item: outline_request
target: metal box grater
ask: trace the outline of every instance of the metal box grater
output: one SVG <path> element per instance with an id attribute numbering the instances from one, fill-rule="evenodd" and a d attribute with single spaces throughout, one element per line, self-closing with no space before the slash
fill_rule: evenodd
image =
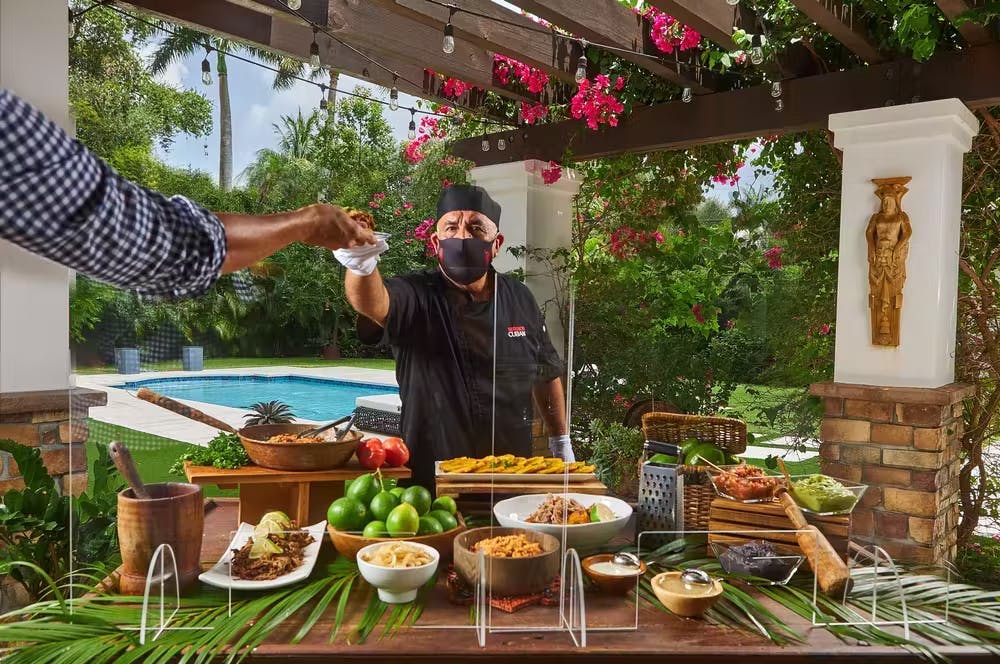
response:
<path id="1" fill-rule="evenodd" d="M 653 441 L 646 441 L 641 469 L 637 515 L 638 534 L 645 531 L 679 531 L 683 529 L 683 474 L 678 465 L 665 465 L 649 463 L 648 459 L 651 453 L 659 453 L 677 456 L 680 449 L 675 445 Z M 657 537 L 644 537 L 642 543 L 647 548 L 659 546 L 673 537 L 661 536 Z"/>

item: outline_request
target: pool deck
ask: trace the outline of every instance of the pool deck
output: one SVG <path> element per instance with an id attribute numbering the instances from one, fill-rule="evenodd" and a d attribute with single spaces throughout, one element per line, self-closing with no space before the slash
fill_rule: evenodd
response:
<path id="1" fill-rule="evenodd" d="M 146 372 L 135 374 L 99 374 L 74 376 L 76 385 L 107 392 L 107 405 L 90 409 L 90 417 L 98 421 L 180 441 L 204 445 L 219 433 L 216 429 L 181 416 L 139 399 L 125 390 L 113 386 L 127 382 L 153 380 L 172 377 L 205 378 L 216 376 L 297 376 L 351 381 L 397 387 L 395 372 L 387 370 L 347 367 L 314 367 L 269 366 L 265 367 L 205 370 L 196 372 L 182 371 Z M 201 410 L 237 428 L 241 427 L 246 410 L 201 402 L 179 399 L 184 403 Z M 384 401 L 386 406 L 398 406 L 398 395 L 380 395 L 373 397 L 365 397 L 366 402 Z M 296 421 L 311 422 L 313 421 L 298 417 Z"/>

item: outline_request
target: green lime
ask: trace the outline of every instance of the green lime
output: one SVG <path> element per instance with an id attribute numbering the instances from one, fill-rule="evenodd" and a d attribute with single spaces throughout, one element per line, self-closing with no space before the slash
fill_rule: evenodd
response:
<path id="1" fill-rule="evenodd" d="M 380 538 L 389 537 L 388 532 L 384 521 L 371 521 L 364 528 L 362 535 L 367 538 Z"/>
<path id="2" fill-rule="evenodd" d="M 412 486 L 405 489 L 401 497 L 401 502 L 411 504 L 417 511 L 419 515 L 426 515 L 430 510 L 432 502 L 432 497 L 430 493 L 426 488 L 419 486 Z"/>
<path id="3" fill-rule="evenodd" d="M 395 496 L 402 501 L 402 496 L 406 488 L 397 486 L 390 489 L 389 492 Z"/>
<path id="4" fill-rule="evenodd" d="M 369 519 L 368 510 L 364 504 L 353 498 L 345 496 L 334 501 L 328 508 L 328 521 L 335 529 L 345 531 L 361 531 Z"/>
<path id="5" fill-rule="evenodd" d="M 281 511 L 271 511 L 261 517 L 260 523 L 267 521 L 272 521 L 276 523 L 284 529 L 287 529 L 292 523 L 290 517 L 285 513 Z"/>
<path id="6" fill-rule="evenodd" d="M 438 509 L 433 509 L 428 515 L 429 517 L 434 519 L 439 522 L 443 529 L 443 531 L 448 531 L 458 527 L 458 523 L 456 517 L 444 510 Z"/>
<path id="7" fill-rule="evenodd" d="M 282 549 L 267 537 L 261 538 L 254 538 L 248 558 L 255 559 L 268 556 L 272 554 L 278 554 L 282 553 Z"/>
<path id="8" fill-rule="evenodd" d="M 400 499 L 388 491 L 382 491 L 375 496 L 371 501 L 369 506 L 370 512 L 373 518 L 379 521 L 385 521 L 393 508 L 400 504 Z"/>
<path id="9" fill-rule="evenodd" d="M 613 521 L 616 517 L 613 511 L 603 503 L 595 502 L 589 511 L 590 521 L 593 522 Z"/>
<path id="10" fill-rule="evenodd" d="M 443 527 L 437 520 L 430 516 L 420 516 L 417 535 L 429 535 L 441 533 L 443 532 Z"/>
<path id="11" fill-rule="evenodd" d="M 398 478 L 388 477 L 382 477 L 382 491 L 390 491 L 397 486 L 398 482 Z"/>
<path id="12" fill-rule="evenodd" d="M 364 505 L 368 505 L 375 496 L 381 491 L 381 487 L 375 475 L 371 474 L 356 477 L 344 494 L 345 496 L 353 498 Z"/>
<path id="13" fill-rule="evenodd" d="M 452 515 L 456 514 L 457 510 L 457 506 L 455 500 L 449 496 L 442 496 L 434 500 L 431 507 L 431 511 L 438 510 L 442 510 L 447 512 Z"/>
<path id="14" fill-rule="evenodd" d="M 650 463 L 661 464 L 673 465 L 677 464 L 678 459 L 676 457 L 664 454 L 655 454 L 654 456 L 650 457 L 649 461 Z"/>
<path id="15" fill-rule="evenodd" d="M 390 536 L 395 537 L 401 537 L 412 536 L 417 533 L 420 523 L 419 516 L 416 509 L 411 505 L 407 503 L 402 503 L 393 509 L 388 516 L 386 520 L 386 528 Z"/>

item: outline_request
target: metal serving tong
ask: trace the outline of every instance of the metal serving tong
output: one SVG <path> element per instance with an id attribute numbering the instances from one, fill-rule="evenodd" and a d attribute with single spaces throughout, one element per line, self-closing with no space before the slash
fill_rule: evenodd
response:
<path id="1" fill-rule="evenodd" d="M 299 433 L 295 438 L 301 438 L 307 436 L 313 436 L 348 421 L 347 427 L 336 433 L 335 442 L 342 439 L 352 427 L 356 415 L 352 411 L 352 415 L 345 416 L 326 424 L 310 429 L 305 430 Z"/>

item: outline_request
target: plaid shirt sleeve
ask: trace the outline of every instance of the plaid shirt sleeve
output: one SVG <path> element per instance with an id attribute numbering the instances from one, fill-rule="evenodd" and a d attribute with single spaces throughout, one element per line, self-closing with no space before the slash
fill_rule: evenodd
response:
<path id="1" fill-rule="evenodd" d="M 7 90 L 0 89 L 0 238 L 94 278 L 150 296 L 190 297 L 202 294 L 218 279 L 227 249 L 224 227 L 216 216 L 183 196 L 166 197 L 125 179 L 43 115 Z"/>

